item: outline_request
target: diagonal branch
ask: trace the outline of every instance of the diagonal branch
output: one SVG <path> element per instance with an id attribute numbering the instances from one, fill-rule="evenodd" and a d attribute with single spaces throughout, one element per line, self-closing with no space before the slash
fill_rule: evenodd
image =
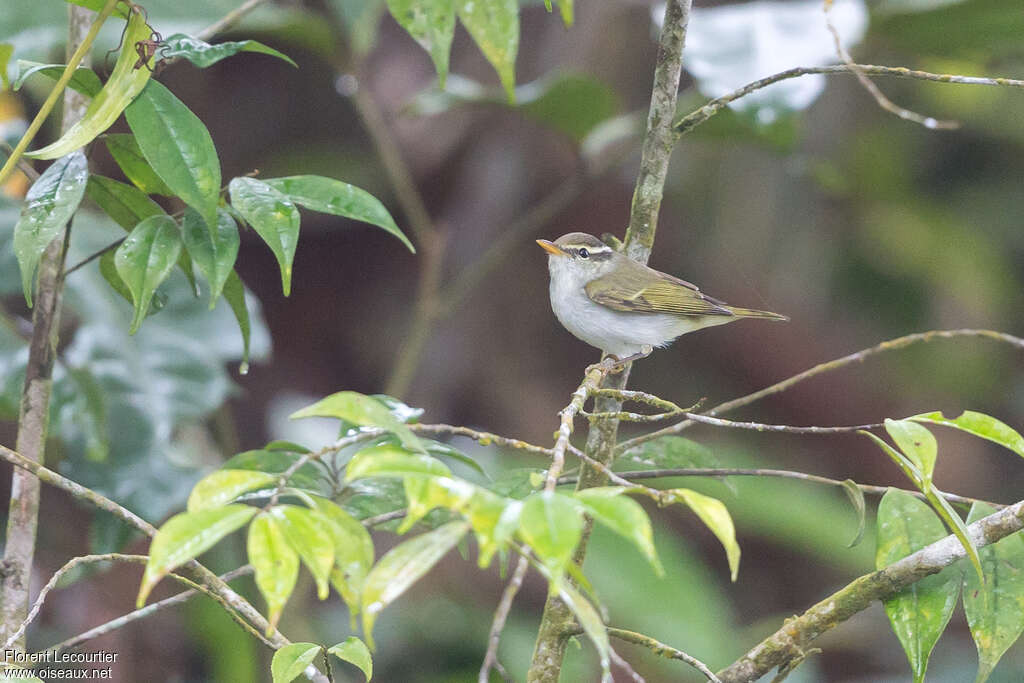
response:
<path id="1" fill-rule="evenodd" d="M 755 681 L 774 668 L 784 666 L 791 660 L 800 656 L 809 643 L 824 633 L 868 607 L 876 600 L 884 600 L 925 577 L 937 573 L 965 556 L 965 550 L 959 539 L 950 535 L 878 571 L 860 577 L 842 589 L 813 606 L 800 616 L 786 621 L 783 627 L 750 650 L 745 655 L 718 674 L 723 683 L 749 683 Z M 1024 528 L 1024 500 L 968 525 L 968 534 L 977 547 L 987 546 Z"/>

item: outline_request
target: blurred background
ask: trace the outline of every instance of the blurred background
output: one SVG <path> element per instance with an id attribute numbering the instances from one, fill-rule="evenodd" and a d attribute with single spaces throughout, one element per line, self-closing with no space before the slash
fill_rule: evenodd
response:
<path id="1" fill-rule="evenodd" d="M 374 0 L 265 3 L 222 38 L 258 38 L 290 55 L 300 68 L 257 54 L 242 54 L 203 71 L 179 62 L 159 76 L 211 129 L 226 179 L 258 169 L 263 178 L 312 172 L 345 180 L 379 196 L 419 249 L 415 256 L 379 228 L 304 212 L 291 296 L 283 298 L 274 257 L 254 233 L 244 234 L 237 269 L 251 293 L 256 361 L 246 376 L 237 373 L 241 342 L 229 311 L 192 300 L 178 274 L 163 287 L 169 303 L 128 339 L 129 305 L 106 292 L 93 266 L 70 276 L 56 391 L 51 465 L 158 523 L 181 508 L 192 484 L 233 454 L 281 437 L 316 446 L 334 439 L 333 424 L 288 423 L 288 413 L 333 391 L 387 392 L 424 411 L 423 422 L 457 423 L 550 446 L 558 414 L 597 353 L 562 329 L 549 310 L 546 258 L 533 242 L 575 230 L 624 236 L 653 74 L 659 9 L 640 1 L 579 2 L 571 28 L 537 2 L 522 2 L 517 106 L 505 102 L 491 67 L 461 27 L 456 32 L 447 93 L 439 91 L 430 58 Z M 634 366 L 629 385 L 687 406 L 705 396 L 712 406 L 886 339 L 928 329 L 982 327 L 1024 336 L 1024 232 L 1021 225 L 1024 93 L 1018 89 L 877 79 L 891 100 L 925 115 L 962 122 L 958 130 L 930 130 L 883 112 L 850 74 L 796 79 L 722 113 L 684 138 L 674 152 L 651 265 L 689 280 L 729 303 L 786 313 L 788 325 L 748 321 L 691 334 Z M 867 536 L 851 549 L 858 519 L 841 490 L 790 480 L 735 477 L 728 481 L 673 480 L 723 499 L 735 518 L 743 558 L 737 583 L 730 583 L 722 547 L 693 516 L 649 507 L 666 576 L 660 579 L 616 540 L 596 532 L 585 566 L 615 626 L 645 632 L 721 669 L 781 624 L 873 567 L 873 499 Z M 1024 366 L 1020 353 L 986 340 L 967 338 L 916 345 L 815 379 L 736 413 L 735 418 L 798 425 L 859 424 L 935 410 L 984 412 L 1024 428 Z M 856 61 L 946 73 L 1023 77 L 1024 17 L 1016 0 L 851 0 L 837 3 L 832 17 Z M 504 579 L 455 553 L 378 619 L 374 679 L 382 681 L 474 681 Z M 819 2 L 762 1 L 729 5 L 697 3 L 688 40 L 680 113 L 749 81 L 787 68 L 835 62 Z M 242 633 L 213 603 L 199 599 L 86 645 L 120 652 L 115 674 L 123 681 L 268 681 L 269 652 Z M 687 432 L 696 452 L 725 466 L 794 469 L 864 483 L 905 486 L 896 467 L 864 438 L 775 435 L 697 427 Z M 820 648 L 789 681 L 908 681 L 909 668 L 879 604 L 814 643 Z M 28 320 L 9 239 L 24 188 L 13 182 L 0 209 L 0 417 L 0 442 L 13 445 Z M 50 598 L 28 641 L 37 650 L 130 610 L 140 570 L 118 566 L 79 579 Z M 147 544 L 114 522 L 44 487 L 36 577 L 39 586 L 72 555 L 118 548 L 144 553 Z M 1019 500 L 1024 464 L 993 445 L 940 429 L 936 483 L 941 489 L 1003 503 Z M 62 62 L 65 2 L 5 3 L 0 40 L 14 43 L 17 59 Z M 280 625 L 290 639 L 337 643 L 350 633 L 347 613 L 335 596 L 321 604 L 304 574 Z M 500 659 L 518 680 L 525 674 L 546 589 L 531 575 L 504 634 Z M 157 31 L 197 33 L 236 6 L 231 1 L 153 0 L 144 4 Z M 977 659 L 960 607 L 933 655 L 928 681 L 972 681 Z M 0 134 L 14 143 L 48 91 L 49 81 L 41 77 L 0 96 Z M 429 215 L 430 239 L 410 228 L 409 200 L 394 189 L 377 147 L 397 150 Z M 495 481 L 545 463 L 456 439 Z M 649 680 L 701 680 L 688 668 L 620 642 L 614 646 Z M 120 234 L 101 214 L 83 211 L 75 222 L 71 262 Z M 598 680 L 593 650 L 571 647 L 564 681 Z M 210 567 L 225 571 L 245 560 L 237 534 L 208 556 Z M 1016 644 L 990 680 L 1024 680 L 1024 646 Z M 96 172 L 122 177 L 98 144 L 90 155 Z M 110 26 L 94 55 L 99 72 L 118 32 Z M 108 392 L 99 404 L 81 386 L 91 380 Z M 395 543 L 394 533 L 375 533 L 378 555 Z M 261 606 L 249 579 L 238 586 Z M 353 669 L 338 672 L 339 680 L 361 680 Z"/>

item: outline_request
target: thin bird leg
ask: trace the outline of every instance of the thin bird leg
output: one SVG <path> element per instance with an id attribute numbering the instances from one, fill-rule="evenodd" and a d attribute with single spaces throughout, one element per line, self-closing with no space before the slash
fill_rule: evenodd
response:
<path id="1" fill-rule="evenodd" d="M 612 373 L 619 372 L 627 364 L 634 361 L 645 358 L 653 352 L 653 346 L 649 345 L 643 345 L 641 351 L 621 359 L 611 353 L 599 363 L 587 369 L 599 366 L 607 372 Z"/>

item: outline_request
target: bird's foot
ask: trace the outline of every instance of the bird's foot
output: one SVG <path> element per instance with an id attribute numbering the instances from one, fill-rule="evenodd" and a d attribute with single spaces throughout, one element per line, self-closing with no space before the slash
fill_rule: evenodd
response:
<path id="1" fill-rule="evenodd" d="M 587 368 L 588 372 L 595 368 L 599 368 L 604 372 L 610 374 L 616 374 L 622 371 L 626 364 L 646 357 L 654 351 L 652 345 L 643 345 L 640 352 L 621 358 L 618 357 L 613 354 L 609 354 L 597 364 L 592 365 Z"/>

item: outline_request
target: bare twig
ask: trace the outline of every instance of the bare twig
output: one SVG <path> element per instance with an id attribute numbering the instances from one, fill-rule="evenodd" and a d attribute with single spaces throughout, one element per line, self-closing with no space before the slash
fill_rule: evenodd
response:
<path id="1" fill-rule="evenodd" d="M 202 40 L 206 41 L 230 29 L 249 13 L 261 5 L 265 4 L 268 0 L 247 0 L 243 4 L 228 13 L 223 17 L 198 33 L 196 37 Z"/>
<path id="2" fill-rule="evenodd" d="M 123 237 L 110 243 L 69 267 L 65 269 L 64 276 L 66 277 L 77 270 L 99 258 L 111 251 L 118 248 L 123 243 L 126 238 Z"/>
<path id="3" fill-rule="evenodd" d="M 950 339 L 964 337 L 981 337 L 1005 343 L 1024 351 L 1024 339 L 1000 332 L 983 329 L 956 329 L 954 330 L 935 330 L 912 334 L 890 340 L 834 360 L 819 364 L 807 370 L 755 392 L 720 404 L 702 413 L 703 416 L 711 417 L 723 414 L 748 405 L 766 397 L 786 391 L 799 383 L 825 373 L 840 369 L 849 365 L 860 362 L 880 353 L 902 349 L 917 343 L 924 343 L 939 339 Z M 664 436 L 681 432 L 695 424 L 691 419 L 675 425 L 628 440 L 619 445 L 618 452 L 624 452 L 641 444 Z"/>
<path id="4" fill-rule="evenodd" d="M 813 74 L 855 74 L 904 78 L 942 83 L 995 86 L 1024 88 L 1024 80 L 1019 79 L 982 77 L 934 73 L 897 67 L 857 64 L 850 65 L 843 64 L 818 67 L 796 67 L 756 80 L 741 87 L 730 93 L 711 100 L 698 109 L 678 119 L 674 125 L 677 137 L 681 137 L 719 112 L 730 103 L 771 84 L 781 81 Z"/>
<path id="5" fill-rule="evenodd" d="M 698 423 L 727 428 L 767 432 L 797 434 L 826 435 L 848 433 L 856 433 L 863 430 L 871 430 L 883 427 L 883 423 L 877 423 L 849 426 L 832 426 L 828 427 L 808 426 L 796 426 L 728 420 L 695 413 L 683 413 L 687 419 Z"/>
<path id="6" fill-rule="evenodd" d="M 895 104 L 878 88 L 853 61 L 850 55 L 843 45 L 839 34 L 831 18 L 831 10 L 833 6 L 833 0 L 824 0 L 824 15 L 827 28 L 832 36 L 836 52 L 842 62 L 851 69 L 861 84 L 875 100 L 881 108 L 901 118 L 921 125 L 930 129 L 954 129 L 959 127 L 959 122 L 940 120 L 922 115 Z"/>
<path id="7" fill-rule="evenodd" d="M 632 643 L 646 647 L 659 656 L 682 661 L 697 669 L 712 683 L 722 683 L 714 673 L 701 661 L 682 651 L 662 643 L 651 637 L 646 635 L 627 630 L 609 627 L 607 631 L 610 636 Z"/>
<path id="8" fill-rule="evenodd" d="M 511 577 L 504 590 L 494 615 L 489 633 L 487 650 L 478 677 L 478 683 L 489 683 L 490 669 L 496 667 L 498 661 L 497 656 L 501 635 L 503 631 L 515 597 L 522 585 L 529 566 L 529 562 L 526 556 L 521 556 Z"/>
<path id="9" fill-rule="evenodd" d="M 723 683 L 748 683 L 755 681 L 775 667 L 785 666 L 789 661 L 799 656 L 814 639 L 871 605 L 876 600 L 884 600 L 910 585 L 929 575 L 937 573 L 965 556 L 965 550 L 959 539 L 950 535 L 878 571 L 860 577 L 842 589 L 813 606 L 800 616 L 786 621 L 783 627 L 753 648 L 731 665 L 717 674 Z M 968 533 L 977 548 L 991 544 L 1024 528 L 1024 500 L 1007 507 L 968 526 Z"/>

